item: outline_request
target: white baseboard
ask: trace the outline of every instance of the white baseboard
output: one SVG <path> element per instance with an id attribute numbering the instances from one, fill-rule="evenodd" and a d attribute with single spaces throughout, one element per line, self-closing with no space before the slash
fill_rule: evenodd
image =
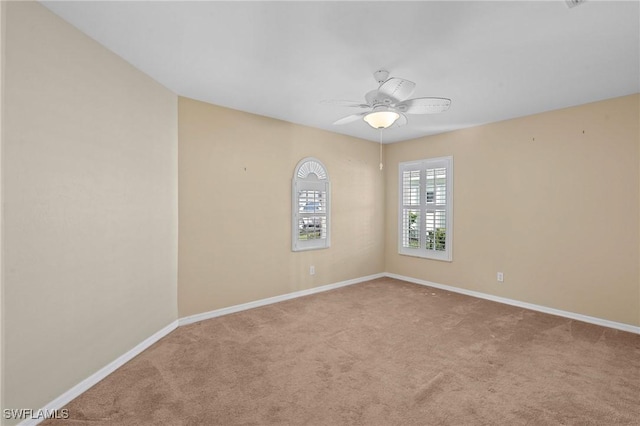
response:
<path id="1" fill-rule="evenodd" d="M 181 318 L 173 322 L 146 339 L 124 354 L 47 404 L 39 410 L 34 410 L 34 413 L 51 413 L 61 409 L 70 402 L 156 342 L 180 326 L 228 314 L 287 300 L 330 290 L 375 279 L 385 277 L 384 273 L 371 275 L 322 286 L 255 301 Z M 22 421 L 18 426 L 34 426 L 46 419 L 40 418 L 30 418 Z"/>
<path id="2" fill-rule="evenodd" d="M 36 410 L 33 412 L 38 412 L 51 413 L 62 408 L 74 399 L 99 382 L 130 360 L 178 327 L 178 321 L 174 321 L 146 339 L 127 352 L 93 374 L 44 406 L 41 410 Z M 19 423 L 19 426 L 34 426 L 46 419 L 41 418 L 34 419 L 26 419 Z"/>
<path id="3" fill-rule="evenodd" d="M 616 322 L 599 318 L 552 308 L 497 296 L 436 283 L 419 279 L 386 272 L 384 276 L 413 283 L 423 285 L 487 300 L 519 307 L 531 310 L 567 318 L 597 325 L 633 333 L 640 334 L 640 326 L 636 326 L 628 324 Z"/>
<path id="4" fill-rule="evenodd" d="M 112 362 L 73 387 L 43 407 L 40 412 L 53 412 L 62 408 L 74 399 L 106 377 L 117 369 L 178 327 L 189 324 L 225 315 L 279 302 L 326 291 L 383 277 L 387 277 L 449 291 L 488 300 L 572 319 L 633 333 L 640 334 L 640 327 L 570 312 L 464 289 L 391 273 L 381 273 L 294 292 L 229 307 L 181 318 L 173 322 L 146 339 Z M 24 419 L 18 426 L 34 426 L 45 419 Z"/>
<path id="5" fill-rule="evenodd" d="M 296 298 L 330 290 L 371 280 L 384 277 L 384 273 L 377 274 L 366 276 L 344 281 L 285 294 L 268 298 L 206 312 L 178 319 L 179 326 L 185 325 L 217 317 L 254 308 Z"/>

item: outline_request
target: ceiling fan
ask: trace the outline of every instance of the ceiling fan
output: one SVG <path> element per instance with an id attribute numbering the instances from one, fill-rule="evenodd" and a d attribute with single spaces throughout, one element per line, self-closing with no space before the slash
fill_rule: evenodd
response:
<path id="1" fill-rule="evenodd" d="M 378 89 L 368 92 L 365 96 L 365 103 L 339 100 L 324 102 L 350 107 L 366 109 L 367 111 L 347 116 L 335 121 L 333 125 L 343 125 L 357 120 L 361 118 L 373 128 L 387 128 L 393 125 L 400 126 L 407 124 L 407 114 L 427 114 L 445 112 L 449 107 L 452 101 L 446 98 L 432 97 L 425 97 L 408 99 L 412 94 L 416 85 L 411 81 L 395 77 L 389 78 L 389 72 L 385 70 L 378 70 L 373 75 L 379 85 Z"/>

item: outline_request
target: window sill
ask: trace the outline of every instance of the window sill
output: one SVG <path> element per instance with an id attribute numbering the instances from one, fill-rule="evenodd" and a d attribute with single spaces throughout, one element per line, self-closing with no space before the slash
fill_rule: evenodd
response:
<path id="1" fill-rule="evenodd" d="M 418 258 L 422 259 L 439 261 L 451 263 L 453 260 L 451 257 L 447 256 L 435 257 L 437 256 L 428 256 L 418 253 L 414 253 L 398 252 L 399 255 L 404 256 Z"/>

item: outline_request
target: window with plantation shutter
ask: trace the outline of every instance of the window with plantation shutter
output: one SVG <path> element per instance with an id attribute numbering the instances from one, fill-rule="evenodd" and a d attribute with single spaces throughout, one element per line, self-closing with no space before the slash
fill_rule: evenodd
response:
<path id="1" fill-rule="evenodd" d="M 443 157 L 403 163 L 399 164 L 399 230 L 398 237 L 399 253 L 401 254 L 448 261 L 452 260 L 452 224 L 453 157 Z"/>
<path id="2" fill-rule="evenodd" d="M 300 161 L 295 170 L 292 182 L 292 251 L 299 251 L 326 248 L 330 246 L 330 184 L 326 168 L 319 160 L 309 157 Z"/>

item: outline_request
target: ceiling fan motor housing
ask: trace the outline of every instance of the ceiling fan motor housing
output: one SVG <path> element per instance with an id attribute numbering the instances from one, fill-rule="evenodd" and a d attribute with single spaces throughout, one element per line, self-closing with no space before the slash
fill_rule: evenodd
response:
<path id="1" fill-rule="evenodd" d="M 386 95 L 381 93 L 377 90 L 372 90 L 365 95 L 365 100 L 367 104 L 374 107 L 380 105 L 389 105 L 394 101 L 390 97 Z"/>

